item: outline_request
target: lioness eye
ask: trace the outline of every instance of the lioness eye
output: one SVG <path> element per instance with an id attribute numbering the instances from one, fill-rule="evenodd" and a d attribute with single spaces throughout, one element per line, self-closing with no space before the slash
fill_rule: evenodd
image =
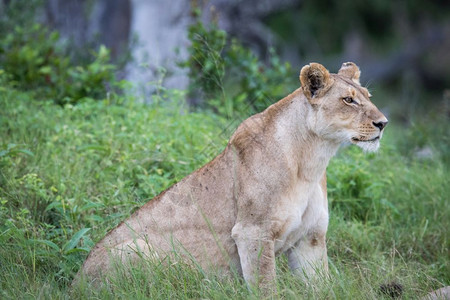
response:
<path id="1" fill-rule="evenodd" d="M 344 96 L 343 101 L 348 104 L 356 103 L 353 99 L 352 97 L 345 97 Z"/>

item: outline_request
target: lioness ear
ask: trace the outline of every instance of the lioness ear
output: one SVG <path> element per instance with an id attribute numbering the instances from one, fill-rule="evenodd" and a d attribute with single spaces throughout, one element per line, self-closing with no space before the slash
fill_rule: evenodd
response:
<path id="1" fill-rule="evenodd" d="M 331 85 L 332 81 L 329 72 L 325 67 L 320 64 L 316 63 L 311 63 L 303 67 L 300 72 L 300 80 L 303 91 L 308 100 L 310 100 L 315 97 L 318 97 L 328 90 Z"/>
<path id="2" fill-rule="evenodd" d="M 343 63 L 340 70 L 339 69 L 338 75 L 349 78 L 350 79 L 354 82 L 358 84 L 360 84 L 360 79 L 359 81 L 360 75 L 361 73 L 359 68 L 355 63 L 351 62 L 345 62 L 347 63 Z"/>

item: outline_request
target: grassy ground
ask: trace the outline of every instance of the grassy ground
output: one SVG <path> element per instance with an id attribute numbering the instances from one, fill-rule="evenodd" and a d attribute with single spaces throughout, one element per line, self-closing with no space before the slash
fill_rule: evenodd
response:
<path id="1" fill-rule="evenodd" d="M 175 93 L 164 96 L 173 100 L 160 102 L 152 106 L 127 103 L 86 102 L 79 105 L 62 107 L 34 100 L 31 94 L 0 86 L 0 201 L 0 298 L 6 299 L 79 297 L 140 299 L 194 298 L 237 299 L 258 298 L 258 293 L 249 291 L 240 277 L 222 277 L 180 264 L 164 266 L 149 262 L 132 271 L 112 279 L 104 287 L 96 288 L 83 284 L 70 291 L 70 282 L 94 243 L 138 207 L 218 154 L 225 146 L 230 133 L 229 123 L 211 113 L 188 113 L 175 99 L 181 98 Z M 450 145 L 447 116 L 439 112 L 418 118 L 408 126 L 388 125 L 380 152 L 368 156 L 353 146 L 341 150 L 328 168 L 328 184 L 331 215 L 328 238 L 331 279 L 307 286 L 292 276 L 283 257 L 278 258 L 278 294 L 283 299 L 379 299 L 384 297 L 379 291 L 380 285 L 394 281 L 403 286 L 404 299 L 417 298 L 434 289 L 450 284 L 449 247 L 450 210 L 449 205 L 450 185 L 449 181 Z"/>

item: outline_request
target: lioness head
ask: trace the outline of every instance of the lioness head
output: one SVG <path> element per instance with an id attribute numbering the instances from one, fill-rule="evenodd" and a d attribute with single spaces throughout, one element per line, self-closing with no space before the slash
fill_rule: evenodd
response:
<path id="1" fill-rule="evenodd" d="M 328 70 L 320 64 L 316 63 L 312 63 L 303 67 L 300 73 L 300 79 L 303 92 L 315 113 L 313 117 L 309 120 L 311 129 L 324 138 L 340 142 L 349 142 L 355 144 L 366 151 L 376 151 L 379 147 L 379 142 L 382 136 L 383 130 L 388 122 L 386 118 L 369 99 L 371 95 L 367 89 L 361 86 L 359 81 L 360 73 L 358 66 L 351 62 L 348 62 L 343 64 L 338 74 L 330 74 Z"/>

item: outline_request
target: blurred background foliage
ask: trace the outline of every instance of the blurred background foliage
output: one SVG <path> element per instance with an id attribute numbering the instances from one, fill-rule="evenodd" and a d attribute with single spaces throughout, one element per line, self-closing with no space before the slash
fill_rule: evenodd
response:
<path id="1" fill-rule="evenodd" d="M 149 32 L 155 29 L 136 21 L 136 9 L 148 9 L 148 18 L 159 19 L 158 15 L 174 15 L 172 27 L 159 29 L 166 34 L 182 31 L 185 37 L 177 49 L 169 48 L 164 39 L 153 40 L 151 48 L 147 49 L 149 57 L 153 54 L 177 62 L 177 72 L 186 78 L 187 86 L 180 80 L 172 87 L 189 90 L 187 99 L 192 106 L 207 108 L 228 117 L 249 115 L 264 108 L 298 86 L 297 78 L 300 67 L 312 61 L 319 61 L 335 73 L 344 61 L 354 61 L 361 67 L 363 84 L 375 89 L 374 94 L 387 113 L 400 120 L 408 122 L 414 112 L 422 110 L 430 105 L 448 105 L 444 94 L 450 85 L 450 3 L 442 0 L 375 1 L 327 0 L 310 1 L 296 0 L 268 1 L 180 0 L 153 12 L 141 1 L 121 0 L 68 0 L 63 3 L 55 0 L 0 0 L 0 29 L 1 39 L 0 58 L 4 69 L 16 79 L 21 76 L 28 85 L 62 87 L 59 91 L 48 96 L 59 102 L 75 102 L 93 91 L 96 96 L 106 91 L 97 87 L 105 84 L 109 89 L 114 69 L 110 62 L 118 66 L 114 71 L 122 79 L 133 73 L 132 47 L 138 47 L 133 36 L 140 26 L 147 26 Z M 174 71 L 166 68 L 162 58 L 160 65 L 146 70 L 156 69 L 156 80 L 166 87 Z M 111 51 L 99 50 L 101 45 L 105 45 Z M 72 86 L 79 78 L 83 84 Z M 172 56 L 174 52 L 183 53 L 176 57 Z"/>
<path id="2" fill-rule="evenodd" d="M 109 50 L 102 45 L 96 50 L 88 50 L 85 59 L 75 59 L 71 52 L 71 43 L 63 43 L 58 32 L 50 29 L 44 25 L 37 23 L 35 14 L 38 8 L 42 6 L 42 1 L 31 1 L 13 1 L 7 5 L 4 4 L 4 11 L 0 18 L 0 66 L 7 75 L 13 85 L 19 88 L 34 91 L 38 99 L 48 99 L 60 104 L 75 103 L 87 97 L 96 98 L 104 96 L 115 77 L 115 66 L 110 63 Z"/>
<path id="3" fill-rule="evenodd" d="M 373 88 L 376 101 L 386 108 L 391 115 L 403 121 L 409 121 L 412 112 L 423 111 L 437 104 L 447 103 L 444 93 L 450 87 L 450 3 L 446 1 L 422 1 L 418 0 L 402 1 L 377 0 L 373 1 L 350 1 L 320 0 L 316 1 L 303 1 L 294 9 L 273 14 L 264 19 L 266 23 L 289 48 L 289 53 L 286 57 L 298 56 L 307 61 L 320 61 L 332 66 L 338 66 L 340 61 L 355 61 L 362 69 L 362 83 L 368 85 L 369 89 Z"/>

